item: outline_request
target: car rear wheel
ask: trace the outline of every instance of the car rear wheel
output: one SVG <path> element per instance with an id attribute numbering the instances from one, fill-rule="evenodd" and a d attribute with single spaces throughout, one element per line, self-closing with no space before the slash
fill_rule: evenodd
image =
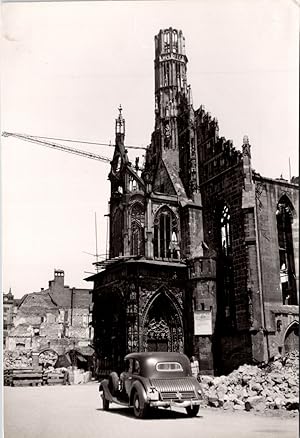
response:
<path id="1" fill-rule="evenodd" d="M 193 417 L 197 416 L 197 415 L 199 411 L 199 406 L 197 405 L 193 405 L 195 406 L 189 406 L 186 408 L 187 414 L 189 417 Z"/>
<path id="2" fill-rule="evenodd" d="M 107 400 L 103 392 L 102 398 L 103 406 L 103 410 L 107 411 L 108 409 L 109 411 L 109 407 L 110 403 L 109 400 Z"/>
<path id="3" fill-rule="evenodd" d="M 138 393 L 136 391 L 133 398 L 133 406 L 134 414 L 136 418 L 145 418 L 147 414 L 148 410 L 148 405 L 145 403 L 141 404 L 141 399 Z"/>

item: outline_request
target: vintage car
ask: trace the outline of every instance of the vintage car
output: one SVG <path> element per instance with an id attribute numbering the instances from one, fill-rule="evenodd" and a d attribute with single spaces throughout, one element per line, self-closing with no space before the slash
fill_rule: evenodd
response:
<path id="1" fill-rule="evenodd" d="M 202 397 L 202 390 L 200 385 L 196 378 L 192 376 L 190 362 L 187 356 L 181 353 L 161 352 L 146 352 L 142 353 L 131 353 L 125 356 L 125 371 L 118 376 L 117 372 L 112 372 L 107 379 L 101 381 L 99 388 L 102 397 L 104 410 L 108 410 L 111 402 L 130 407 L 133 407 L 134 415 L 138 418 L 144 418 L 151 407 L 162 407 L 166 408 L 174 406 L 178 407 L 185 408 L 188 416 L 193 417 L 197 415 Z"/>

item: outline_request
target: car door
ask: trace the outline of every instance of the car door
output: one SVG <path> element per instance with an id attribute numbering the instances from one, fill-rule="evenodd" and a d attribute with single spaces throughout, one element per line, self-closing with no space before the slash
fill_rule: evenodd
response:
<path id="1" fill-rule="evenodd" d="M 124 382 L 125 390 L 128 396 L 129 396 L 131 389 L 131 388 L 133 381 L 133 376 L 132 376 L 134 368 L 134 359 L 129 359 L 127 363 L 126 364 L 126 369 L 124 375 Z"/>

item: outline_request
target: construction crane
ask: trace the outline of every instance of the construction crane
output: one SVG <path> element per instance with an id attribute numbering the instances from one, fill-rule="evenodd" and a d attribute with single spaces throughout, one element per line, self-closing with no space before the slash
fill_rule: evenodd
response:
<path id="1" fill-rule="evenodd" d="M 78 149 L 59 144 L 48 140 L 54 140 L 58 138 L 51 137 L 46 137 L 36 136 L 25 134 L 15 133 L 3 131 L 2 134 L 3 137 L 13 137 L 18 139 L 27 141 L 47 147 L 69 153 L 75 154 L 83 157 L 100 161 L 107 163 L 111 163 L 111 159 L 107 157 L 101 155 L 86 151 Z M 95 256 L 97 261 L 100 254 L 98 254 L 97 239 L 97 233 L 96 212 L 95 215 L 95 222 L 96 244 L 96 254 L 90 254 Z M 116 146 L 109 143 L 110 144 L 92 142 L 84 141 L 77 141 L 82 143 L 99 145 L 112 146 Z M 141 149 L 145 150 L 147 148 L 136 146 L 126 146 L 126 148 Z M 58 140 L 64 141 L 68 141 L 75 142 L 75 140 L 65 139 L 60 139 Z M 137 171 L 142 169 L 138 169 L 137 160 L 135 168 Z M 106 244 L 106 252 L 105 256 L 107 257 L 107 241 Z M 96 268 L 96 272 L 98 272 L 98 268 Z"/>
<path id="2" fill-rule="evenodd" d="M 63 145 L 47 140 L 45 139 L 53 139 L 49 137 L 42 137 L 34 136 L 26 134 L 13 133 L 4 131 L 1 136 L 8 137 L 13 137 L 51 148 L 65 152 L 74 154 L 88 158 L 101 161 L 103 162 L 110 163 L 111 159 L 107 157 L 101 155 L 71 147 Z M 147 148 L 135 146 L 126 146 L 126 148 L 143 149 Z M 81 143 L 94 144 L 100 144 L 95 142 L 83 142 Z M 109 144 L 101 143 L 100 145 L 115 146 L 110 143 Z M 60 140 L 65 141 L 72 141 L 74 140 L 62 139 Z"/>

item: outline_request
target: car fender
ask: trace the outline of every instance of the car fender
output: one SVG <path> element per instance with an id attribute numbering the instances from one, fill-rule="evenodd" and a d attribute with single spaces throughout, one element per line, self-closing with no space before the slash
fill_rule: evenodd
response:
<path id="1" fill-rule="evenodd" d="M 109 389 L 109 383 L 108 379 L 105 379 L 100 382 L 99 388 L 99 392 L 104 392 L 105 398 L 110 401 L 114 400 L 113 399 L 113 397 Z"/>
<path id="2" fill-rule="evenodd" d="M 147 397 L 145 389 L 141 382 L 137 381 L 135 381 L 132 386 L 130 394 L 130 404 L 132 407 L 133 403 L 133 396 L 136 391 L 139 395 L 140 397 L 140 401 L 142 408 L 147 402 Z"/>

